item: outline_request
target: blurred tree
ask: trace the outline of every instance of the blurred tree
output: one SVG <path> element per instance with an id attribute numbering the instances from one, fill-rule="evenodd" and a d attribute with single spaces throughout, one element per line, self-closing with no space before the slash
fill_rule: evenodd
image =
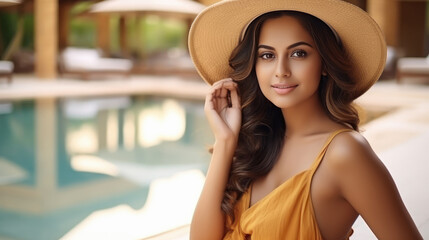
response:
<path id="1" fill-rule="evenodd" d="M 34 19 L 32 15 L 20 13 L 10 13 L 0 12 L 0 58 L 6 60 L 10 60 L 13 54 L 22 49 L 34 50 Z"/>
<path id="2" fill-rule="evenodd" d="M 18 17 L 16 25 L 16 29 L 12 39 L 11 40 L 2 57 L 3 60 L 11 60 L 12 55 L 20 49 L 24 31 L 24 20 L 23 16 L 19 15 L 18 16 Z"/>

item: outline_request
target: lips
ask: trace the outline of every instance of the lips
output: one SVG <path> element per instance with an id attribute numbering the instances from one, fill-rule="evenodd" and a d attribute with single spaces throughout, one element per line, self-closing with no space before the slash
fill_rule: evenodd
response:
<path id="1" fill-rule="evenodd" d="M 277 93 L 282 95 L 285 94 L 286 94 L 294 90 L 298 85 L 299 84 L 274 84 L 270 86 L 277 92 Z"/>
<path id="2" fill-rule="evenodd" d="M 271 86 L 274 88 L 285 89 L 290 88 L 294 88 L 298 86 L 299 85 L 286 85 L 276 84 Z"/>

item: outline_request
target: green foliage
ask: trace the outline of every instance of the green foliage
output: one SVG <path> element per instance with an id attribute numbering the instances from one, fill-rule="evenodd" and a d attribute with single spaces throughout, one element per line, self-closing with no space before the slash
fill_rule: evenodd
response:
<path id="1" fill-rule="evenodd" d="M 154 16 L 144 19 L 143 30 L 143 41 L 145 48 L 147 52 L 161 51 L 169 48 L 176 47 L 186 47 L 185 39 L 186 29 L 186 24 L 183 22 L 175 20 L 158 18 Z"/>
<path id="2" fill-rule="evenodd" d="M 91 47 L 89 48 L 95 47 L 96 39 L 96 27 L 94 22 L 89 19 L 81 18 L 75 18 L 70 21 L 69 41 L 69 45 L 74 46 L 87 47 Z"/>
<path id="3" fill-rule="evenodd" d="M 155 15 L 143 15 L 141 16 L 127 16 L 126 22 L 127 22 L 126 31 L 128 44 L 132 53 L 138 53 L 144 52 L 146 55 L 177 47 L 186 48 L 186 43 L 187 25 L 184 21 L 160 17 Z M 97 27 L 94 18 L 80 16 L 79 14 L 89 9 L 91 3 L 83 2 L 72 8 L 68 41 L 70 46 L 91 47 L 96 47 L 96 35 Z M 18 19 L 19 17 L 18 13 L 2 13 L 0 15 L 0 56 L 2 55 L 16 33 Z M 20 49 L 34 50 L 34 43 L 35 27 L 33 14 L 27 14 L 23 16 L 24 20 L 24 34 Z M 120 37 L 119 22 L 119 16 L 112 14 L 110 18 L 110 40 L 112 53 L 118 53 L 121 51 L 119 41 Z"/>
<path id="4" fill-rule="evenodd" d="M 30 50 L 34 49 L 34 25 L 34 15 L 30 14 L 26 14 L 25 16 L 24 14 L 24 33 L 22 41 L 22 47 L 26 49 L 30 49 Z"/>
<path id="5" fill-rule="evenodd" d="M 16 13 L 3 13 L 3 11 L 0 15 L 0 56 L 2 56 L 14 37 L 17 31 L 18 27 L 18 23 L 19 15 Z M 24 20 L 24 33 L 21 45 L 21 49 L 27 49 L 31 50 L 34 49 L 34 16 L 31 14 L 27 14 L 22 16 Z"/>
<path id="6" fill-rule="evenodd" d="M 70 27 L 69 31 L 68 42 L 70 46 L 75 46 L 92 48 L 95 47 L 96 41 L 96 25 L 92 18 L 86 18 L 79 15 L 89 10 L 92 4 L 91 2 L 80 2 L 75 4 L 70 11 Z"/>
<path id="7" fill-rule="evenodd" d="M 12 39 L 15 33 L 17 26 L 18 16 L 15 14 L 5 13 L 1 13 L 0 16 L 0 29 L 1 29 L 0 33 L 1 41 L 3 44 L 2 49 L 4 50 Z M 1 55 L 3 54 L 2 52 Z"/>
<path id="8" fill-rule="evenodd" d="M 88 2 L 79 2 L 74 5 L 70 12 L 71 15 L 77 15 L 89 10 L 93 3 L 90 1 Z"/>
<path id="9" fill-rule="evenodd" d="M 127 22 L 126 31 L 128 42 L 132 52 L 137 52 L 144 51 L 145 54 L 149 54 L 167 50 L 167 49 L 176 47 L 185 48 L 186 44 L 185 39 L 187 32 L 186 30 L 187 26 L 185 22 L 179 20 L 162 18 L 157 16 L 149 16 L 141 17 L 135 16 L 137 17 L 128 17 Z M 112 16 L 110 23 L 110 28 L 111 36 L 110 40 L 112 52 L 120 52 L 119 36 L 120 32 L 119 27 L 119 16 Z"/>

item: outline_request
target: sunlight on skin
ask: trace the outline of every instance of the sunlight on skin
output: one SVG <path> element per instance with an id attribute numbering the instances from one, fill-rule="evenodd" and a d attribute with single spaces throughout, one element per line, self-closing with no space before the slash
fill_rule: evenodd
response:
<path id="1" fill-rule="evenodd" d="M 185 225 L 190 224 L 191 218 L 205 179 L 204 174 L 199 170 L 190 170 L 175 174 L 172 177 L 154 180 L 151 184 L 147 200 L 143 208 L 136 210 L 126 205 L 119 205 L 115 207 L 98 211 L 93 213 L 81 222 L 61 239 L 66 240 L 77 239 L 81 240 L 92 239 L 140 239 L 176 228 Z"/>

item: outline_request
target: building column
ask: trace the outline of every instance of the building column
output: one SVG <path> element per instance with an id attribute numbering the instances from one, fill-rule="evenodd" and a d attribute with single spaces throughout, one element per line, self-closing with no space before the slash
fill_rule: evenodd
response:
<path id="1" fill-rule="evenodd" d="M 367 10 L 371 17 L 377 22 L 384 34 L 386 39 L 387 45 L 397 47 L 399 46 L 399 29 L 400 11 L 399 7 L 400 3 L 396 0 L 367 0 Z"/>
<path id="2" fill-rule="evenodd" d="M 425 23 L 427 14 L 427 7 L 429 3 L 425 1 L 402 1 L 400 4 L 400 13 L 401 17 L 400 26 L 400 31 L 401 31 L 399 43 L 402 48 L 403 48 L 405 56 L 412 57 L 426 57 L 428 53 L 425 50 L 425 37 L 426 29 Z"/>
<path id="3" fill-rule="evenodd" d="M 105 56 L 110 56 L 110 17 L 108 14 L 98 13 L 100 14 L 96 14 L 96 22 L 97 26 L 96 33 L 96 37 L 97 47 L 100 48 Z"/>
<path id="4" fill-rule="evenodd" d="M 58 28 L 57 26 L 58 22 L 58 0 L 35 0 L 34 4 L 35 18 L 35 62 L 36 64 L 35 68 L 36 76 L 41 79 L 49 79 L 54 80 L 57 75 L 57 68 Z"/>
<path id="5" fill-rule="evenodd" d="M 126 16 L 122 15 L 119 20 L 119 38 L 121 54 L 123 58 L 129 58 L 130 56 L 130 50 L 128 42 L 127 29 L 127 20 Z"/>
<path id="6" fill-rule="evenodd" d="M 58 30 L 59 36 L 59 51 L 61 51 L 69 45 L 68 36 L 69 38 L 70 24 L 70 12 L 73 6 L 72 2 L 68 1 L 61 1 L 61 3 L 59 6 L 59 17 L 58 22 L 59 20 L 58 26 L 59 26 Z"/>

